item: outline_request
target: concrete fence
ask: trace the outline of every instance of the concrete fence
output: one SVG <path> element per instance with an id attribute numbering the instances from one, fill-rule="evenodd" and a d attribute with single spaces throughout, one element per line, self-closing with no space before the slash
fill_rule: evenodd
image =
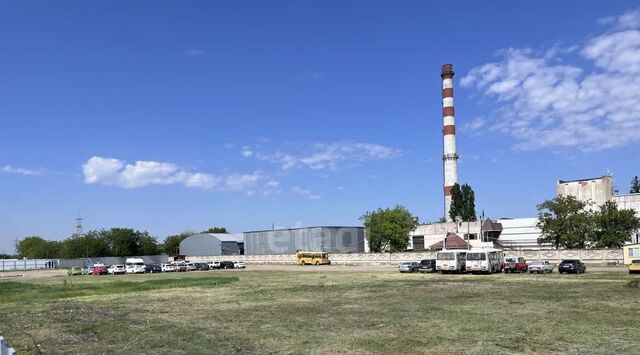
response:
<path id="1" fill-rule="evenodd" d="M 522 256 L 528 261 L 538 260 L 549 261 L 553 263 L 558 263 L 564 259 L 581 259 L 585 264 L 604 265 L 622 263 L 623 257 L 623 249 L 581 249 L 579 250 L 527 250 L 505 251 L 505 256 Z M 331 264 L 340 265 L 394 265 L 401 262 L 435 258 L 436 252 L 432 251 L 418 252 L 374 253 L 330 254 Z M 243 261 L 248 264 L 295 264 L 295 255 L 291 254 L 285 255 L 256 255 L 200 256 L 187 257 L 188 261 L 197 262 L 220 261 Z"/>
<path id="2" fill-rule="evenodd" d="M 0 355 L 15 355 L 16 353 L 15 349 L 9 347 L 9 345 L 1 335 L 0 337 Z"/>
<path id="3" fill-rule="evenodd" d="M 65 259 L 59 259 L 59 265 L 61 268 L 82 267 L 87 267 L 93 265 L 97 263 L 102 263 L 106 265 L 125 264 L 126 258 L 142 258 L 145 264 L 167 263 L 169 257 L 166 255 L 153 255 L 149 256 L 120 257 L 99 257 L 87 258 Z"/>

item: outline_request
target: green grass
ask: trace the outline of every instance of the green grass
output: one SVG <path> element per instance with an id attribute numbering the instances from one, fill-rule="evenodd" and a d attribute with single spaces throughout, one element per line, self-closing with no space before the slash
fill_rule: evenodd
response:
<path id="1" fill-rule="evenodd" d="M 640 288 L 630 286 L 629 280 L 639 279 L 620 272 L 589 272 L 583 275 L 440 275 L 400 274 L 394 271 L 372 272 L 352 272 L 342 271 L 310 272 L 218 271 L 172 275 L 137 275 L 118 277 L 65 277 L 35 280 L 0 282 L 0 333 L 22 352 L 36 353 L 35 343 L 45 352 L 158 354 L 163 353 L 390 353 L 635 353 L 640 346 L 638 315 L 640 311 Z"/>

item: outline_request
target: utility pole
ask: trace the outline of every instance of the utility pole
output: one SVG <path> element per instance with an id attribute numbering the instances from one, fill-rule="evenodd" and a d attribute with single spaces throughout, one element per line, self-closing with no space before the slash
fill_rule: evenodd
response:
<path id="1" fill-rule="evenodd" d="M 82 222 L 84 219 L 78 213 L 78 217 L 74 220 L 76 220 L 76 236 L 78 236 L 78 237 L 83 235 L 83 229 Z"/>

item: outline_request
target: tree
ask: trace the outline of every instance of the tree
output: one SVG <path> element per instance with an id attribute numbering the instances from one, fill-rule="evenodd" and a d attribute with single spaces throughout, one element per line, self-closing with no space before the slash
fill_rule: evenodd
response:
<path id="1" fill-rule="evenodd" d="M 75 235 L 61 242 L 61 246 L 60 257 L 65 258 L 98 257 L 110 256 L 111 252 L 107 241 L 103 235 L 104 231 L 91 231 L 79 236 Z"/>
<path id="2" fill-rule="evenodd" d="M 149 235 L 148 232 L 145 231 L 141 233 L 139 240 L 138 247 L 138 255 L 156 255 L 160 253 L 161 249 L 157 242 L 156 238 Z"/>
<path id="3" fill-rule="evenodd" d="M 203 233 L 209 233 L 220 234 L 225 233 L 223 234 L 229 233 L 225 227 L 212 227 L 207 230 L 202 232 Z"/>
<path id="4" fill-rule="evenodd" d="M 472 188 L 467 183 L 461 186 L 457 183 L 453 185 L 451 192 L 451 198 L 452 200 L 449 212 L 449 217 L 455 221 L 458 216 L 462 218 L 463 221 L 476 221 L 475 202 L 475 194 Z"/>
<path id="5" fill-rule="evenodd" d="M 579 248 L 584 248 L 587 242 L 593 238 L 595 233 L 595 226 L 594 219 L 591 212 L 585 210 L 586 204 L 578 200 L 573 196 L 558 196 L 551 200 L 547 200 L 537 206 L 538 212 L 538 221 L 537 226 L 542 230 L 542 236 L 538 238 L 538 244 L 551 243 L 557 248 L 561 247 L 570 249 Z"/>
<path id="6" fill-rule="evenodd" d="M 359 219 L 363 220 L 369 243 L 370 250 L 373 252 L 379 252 L 388 251 L 395 252 L 405 250 L 408 245 L 410 233 L 417 227 L 417 219 L 404 207 L 399 205 L 393 208 L 381 209 L 371 212 L 367 212 Z"/>
<path id="7" fill-rule="evenodd" d="M 30 236 L 19 241 L 16 245 L 16 249 L 19 255 L 24 258 L 41 259 L 57 258 L 59 256 L 60 248 L 60 243 L 56 241 L 48 241 L 38 236 Z"/>
<path id="8" fill-rule="evenodd" d="M 638 176 L 636 176 L 632 179 L 631 184 L 630 193 L 640 193 L 640 180 Z"/>
<path id="9" fill-rule="evenodd" d="M 162 251 L 166 254 L 171 255 L 175 255 L 179 254 L 179 246 L 182 241 L 188 237 L 196 233 L 192 232 L 187 231 L 176 235 L 167 236 L 164 241 L 162 247 Z"/>
<path id="10" fill-rule="evenodd" d="M 595 247 L 602 248 L 618 248 L 622 247 L 625 241 L 629 241 L 632 233 L 640 228 L 640 220 L 633 209 L 625 209 L 619 210 L 616 203 L 607 200 L 594 215 L 596 230 L 592 240 Z"/>

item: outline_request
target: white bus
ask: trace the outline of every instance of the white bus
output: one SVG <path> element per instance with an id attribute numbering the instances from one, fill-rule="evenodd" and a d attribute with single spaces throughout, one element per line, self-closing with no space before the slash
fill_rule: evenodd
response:
<path id="1" fill-rule="evenodd" d="M 145 273 L 145 266 L 144 262 L 142 258 L 127 258 L 125 264 L 125 270 L 127 274 Z"/>
<path id="2" fill-rule="evenodd" d="M 466 270 L 469 272 L 476 273 L 480 272 L 485 273 L 492 273 L 501 272 L 504 256 L 503 252 L 500 250 L 473 250 L 466 253 Z"/>
<path id="3" fill-rule="evenodd" d="M 436 270 L 444 273 L 451 272 L 466 272 L 465 263 L 465 256 L 468 250 L 443 250 L 437 252 L 436 257 Z"/>

